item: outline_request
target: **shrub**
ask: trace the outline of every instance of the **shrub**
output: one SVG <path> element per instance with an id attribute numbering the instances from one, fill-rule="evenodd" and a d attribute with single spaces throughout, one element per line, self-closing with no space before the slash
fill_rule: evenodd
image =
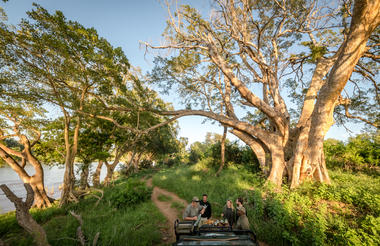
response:
<path id="1" fill-rule="evenodd" d="M 109 197 L 109 200 L 112 205 L 117 208 L 128 206 L 133 206 L 146 201 L 151 198 L 152 189 L 146 186 L 144 182 L 133 178 L 131 178 L 124 184 L 120 184 L 119 186 L 113 187 L 113 191 Z"/>

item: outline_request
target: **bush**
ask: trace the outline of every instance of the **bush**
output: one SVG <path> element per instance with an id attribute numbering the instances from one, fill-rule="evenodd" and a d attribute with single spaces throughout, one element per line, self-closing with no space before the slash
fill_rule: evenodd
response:
<path id="1" fill-rule="evenodd" d="M 152 188 L 146 187 L 144 182 L 137 179 L 131 178 L 124 184 L 112 188 L 113 192 L 111 194 L 108 199 L 112 205 L 114 207 L 118 208 L 137 205 L 150 199 L 152 191 Z"/>
<path id="2" fill-rule="evenodd" d="M 338 140 L 332 139 L 327 139 L 324 143 L 324 149 L 326 160 L 327 166 L 331 168 L 343 168 L 347 170 L 379 169 L 380 165 L 380 135 L 378 131 L 374 133 L 364 134 L 360 134 L 354 137 L 348 139 L 347 143 Z"/>

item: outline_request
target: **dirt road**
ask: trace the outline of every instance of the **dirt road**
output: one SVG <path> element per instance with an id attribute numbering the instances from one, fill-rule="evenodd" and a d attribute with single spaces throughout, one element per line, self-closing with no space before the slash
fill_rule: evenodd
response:
<path id="1" fill-rule="evenodd" d="M 180 218 L 186 205 L 186 201 L 180 198 L 175 194 L 166 190 L 162 189 L 158 187 L 153 187 L 153 191 L 151 199 L 158 208 L 163 215 L 167 218 L 167 226 L 161 230 L 163 242 L 164 244 L 168 244 L 174 242 L 175 242 L 175 236 L 173 227 L 175 219 Z M 152 187 L 152 180 L 151 178 L 146 181 L 147 186 Z"/>

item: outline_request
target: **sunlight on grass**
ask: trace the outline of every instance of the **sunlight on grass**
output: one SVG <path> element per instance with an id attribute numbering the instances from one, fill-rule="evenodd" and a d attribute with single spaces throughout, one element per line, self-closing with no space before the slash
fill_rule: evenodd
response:
<path id="1" fill-rule="evenodd" d="M 200 181 L 201 179 L 199 175 L 193 175 L 192 178 L 192 180 L 196 181 Z"/>
<path id="2" fill-rule="evenodd" d="M 246 181 L 238 180 L 237 182 L 237 186 L 241 189 L 246 190 L 250 190 L 252 186 L 251 184 Z"/>

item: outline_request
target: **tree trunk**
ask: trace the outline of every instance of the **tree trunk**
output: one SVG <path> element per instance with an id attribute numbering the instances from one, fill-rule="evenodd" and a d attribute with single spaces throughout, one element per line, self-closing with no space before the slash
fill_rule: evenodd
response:
<path id="1" fill-rule="evenodd" d="M 80 179 L 80 189 L 84 190 L 85 189 L 89 188 L 88 179 L 89 175 L 89 171 L 90 163 L 84 163 L 82 166 L 81 174 Z"/>
<path id="2" fill-rule="evenodd" d="M 65 116 L 64 132 L 65 146 L 66 151 L 65 162 L 65 169 L 63 185 L 63 190 L 61 196 L 60 206 L 69 203 L 70 200 L 78 201 L 74 194 L 75 177 L 74 172 L 74 163 L 76 154 L 77 152 L 80 123 L 80 119 L 78 116 L 77 119 L 76 126 L 74 131 L 73 144 L 70 143 L 69 129 L 70 123 L 70 118 Z"/>
<path id="3" fill-rule="evenodd" d="M 335 62 L 328 76 L 327 81 L 322 87 L 320 91 L 308 124 L 302 131 L 299 138 L 296 149 L 293 168 L 293 177 L 291 187 L 296 187 L 306 179 L 314 179 L 321 182 L 330 183 L 330 179 L 326 168 L 323 150 L 323 143 L 326 133 L 334 123 L 333 115 L 334 109 L 337 104 L 340 95 L 352 73 L 358 61 L 362 56 L 366 49 L 366 44 L 370 35 L 380 23 L 380 1 L 363 1 L 359 0 L 355 1 L 353 15 L 351 22 L 350 30 L 345 41 L 339 49 L 338 57 Z"/>
<path id="4" fill-rule="evenodd" d="M 18 175 L 24 184 L 30 184 L 34 192 L 34 206 L 38 208 L 50 207 L 51 203 L 54 199 L 48 197 L 44 185 L 44 174 L 42 166 L 38 160 L 31 155 L 27 155 L 23 152 L 33 166 L 35 170 L 35 175 L 31 176 L 25 171 L 24 167 L 21 167 L 18 162 L 7 153 L 4 149 L 0 148 L 0 156 Z M 23 150 L 27 151 L 28 149 Z"/>
<path id="5" fill-rule="evenodd" d="M 216 176 L 220 176 L 219 175 L 223 168 L 225 164 L 225 144 L 227 133 L 227 128 L 228 127 L 224 126 L 224 129 L 221 141 L 221 161 L 220 166 L 217 172 L 216 171 Z"/>
<path id="6" fill-rule="evenodd" d="M 284 148 L 277 143 L 277 144 L 273 143 L 272 145 L 268 146 L 271 153 L 272 166 L 267 180 L 270 181 L 278 187 L 280 187 L 282 183 L 283 174 L 285 169 L 284 150 Z"/>
<path id="7" fill-rule="evenodd" d="M 71 161 L 71 155 L 66 156 L 65 169 L 63 185 L 63 192 L 62 190 L 60 205 L 66 204 L 69 203 L 69 202 L 73 195 L 74 187 L 75 183 L 74 168 L 74 163 L 75 162 Z"/>
<path id="8" fill-rule="evenodd" d="M 133 162 L 134 171 L 135 173 L 138 172 L 139 166 L 140 161 L 143 154 L 144 153 L 139 153 L 137 157 Z"/>
<path id="9" fill-rule="evenodd" d="M 107 186 L 109 185 L 112 179 L 113 173 L 115 167 L 112 165 L 111 164 L 107 164 L 107 162 L 105 162 L 105 163 L 107 170 L 106 176 L 104 180 L 104 185 Z"/>
<path id="10" fill-rule="evenodd" d="M 100 177 L 101 169 L 103 165 L 103 160 L 99 160 L 99 162 L 95 171 L 93 175 L 93 186 L 95 187 L 99 187 L 100 185 Z"/>
<path id="11" fill-rule="evenodd" d="M 27 192 L 27 197 L 24 203 L 21 198 L 19 198 L 5 185 L 0 185 L 0 187 L 11 202 L 13 202 L 16 208 L 16 218 L 19 225 L 32 235 L 37 245 L 41 246 L 45 246 L 49 245 L 46 234 L 44 230 L 32 217 L 29 212 L 29 210 L 33 203 L 33 198 L 34 196 L 32 187 L 28 184 L 25 183 L 24 185 Z"/>

